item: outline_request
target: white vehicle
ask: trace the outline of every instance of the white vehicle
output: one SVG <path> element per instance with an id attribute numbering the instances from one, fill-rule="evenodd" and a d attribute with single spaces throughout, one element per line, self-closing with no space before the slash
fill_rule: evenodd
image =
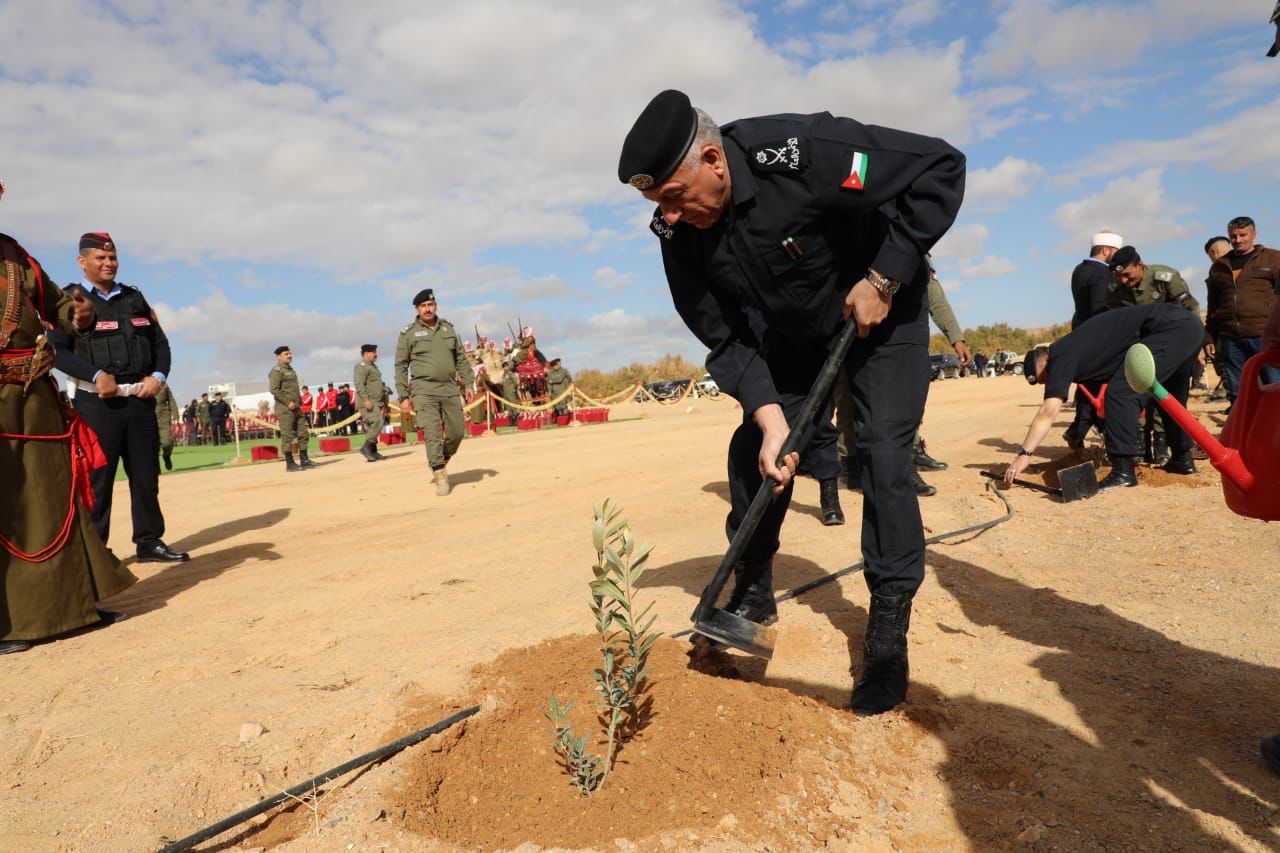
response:
<path id="1" fill-rule="evenodd" d="M 720 392 L 718 385 L 709 373 L 705 373 L 696 383 L 696 388 L 699 394 L 714 397 L 719 396 Z"/>

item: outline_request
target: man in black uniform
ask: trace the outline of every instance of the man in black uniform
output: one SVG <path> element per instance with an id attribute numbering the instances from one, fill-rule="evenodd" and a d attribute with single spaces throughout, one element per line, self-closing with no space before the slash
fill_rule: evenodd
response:
<path id="1" fill-rule="evenodd" d="M 1144 400 L 1155 406 L 1149 395 L 1140 395 L 1129 386 L 1124 373 L 1124 359 L 1131 344 L 1143 342 L 1154 355 L 1158 379 L 1175 399 L 1186 405 L 1191 367 L 1204 338 L 1204 327 L 1198 316 L 1175 303 L 1153 303 L 1104 312 L 1049 346 L 1030 350 L 1024 361 L 1024 376 L 1031 385 L 1042 383 L 1045 387 L 1045 401 L 1028 430 L 1027 436 L 1004 477 L 1009 483 L 1030 464 L 1030 458 L 1051 427 L 1069 392 L 1071 382 L 1106 384 L 1104 437 L 1113 468 L 1098 489 L 1137 486 L 1134 463 L 1141 450 L 1137 417 Z M 1180 474 L 1196 473 L 1191 453 L 1191 440 L 1171 418 L 1164 421 L 1172 456 L 1164 470 Z"/>
<path id="2" fill-rule="evenodd" d="M 871 600 L 862 671 L 851 700 L 856 714 L 885 712 L 904 700 L 908 680 L 907 635 L 912 599 L 923 578 L 924 544 L 918 501 L 910 483 L 912 437 L 921 420 L 929 376 L 925 300 L 928 272 L 922 258 L 953 223 L 963 196 L 964 156 L 943 141 L 822 114 L 750 118 L 719 127 L 681 92 L 667 90 L 651 100 L 624 141 L 617 175 L 658 205 L 650 226 L 658 237 L 674 305 L 688 327 L 710 351 L 705 364 L 720 387 L 741 402 L 745 419 L 730 441 L 728 465 L 732 508 L 726 526 L 731 537 L 765 476 L 780 495 L 749 542 L 728 607 L 733 612 L 758 623 L 776 619 L 771 569 L 798 459 L 794 453 L 777 465 L 781 447 L 806 395 L 844 318 L 855 317 L 860 337 L 845 362 L 861 425 L 856 451 L 866 469 L 862 540 Z M 763 337 L 751 331 L 745 309 L 758 310 L 768 328 Z"/>
<path id="3" fill-rule="evenodd" d="M 90 474 L 95 503 L 91 517 L 104 544 L 108 542 L 113 487 L 119 461 L 123 460 L 130 487 L 134 541 L 139 561 L 186 561 L 189 555 L 169 548 L 162 540 L 165 526 L 158 499 L 159 439 L 154 400 L 171 367 L 169 342 L 141 291 L 115 281 L 119 263 L 113 239 L 105 232 L 82 235 L 78 260 L 85 278 L 79 288 L 93 304 L 97 315 L 95 326 L 85 333 L 51 338 L 57 347 L 56 368 L 81 382 L 73 402 L 76 409 L 96 434 L 108 463 Z M 119 395 L 119 386 L 137 385 L 134 395 Z"/>
<path id="4" fill-rule="evenodd" d="M 212 443 L 216 446 L 230 443 L 228 432 L 228 420 L 231 416 L 231 406 L 224 400 L 221 392 L 216 392 L 214 401 L 209 405 L 209 411 L 212 428 Z"/>
<path id="5" fill-rule="evenodd" d="M 1110 260 L 1124 244 L 1122 236 L 1104 229 L 1093 236 L 1089 257 L 1080 262 L 1072 272 L 1071 284 L 1074 306 L 1071 328 L 1076 329 L 1092 317 L 1106 310 L 1109 296 L 1116 281 L 1110 267 Z M 1077 389 L 1074 421 L 1063 436 L 1071 449 L 1083 448 L 1085 439 L 1092 427 L 1102 428 L 1102 420 L 1086 396 Z M 1086 388 L 1096 399 L 1104 383 L 1087 383 Z"/>

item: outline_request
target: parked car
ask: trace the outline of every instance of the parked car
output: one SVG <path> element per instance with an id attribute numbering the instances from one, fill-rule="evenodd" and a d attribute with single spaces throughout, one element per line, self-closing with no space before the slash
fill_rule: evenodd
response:
<path id="1" fill-rule="evenodd" d="M 992 359 L 991 365 L 996 375 L 1012 374 L 1021 376 L 1023 372 L 1023 355 L 1007 350 L 997 350 Z"/>
<path id="2" fill-rule="evenodd" d="M 930 354 L 931 381 L 939 379 L 959 377 L 965 375 L 966 371 L 961 366 L 959 357 L 952 353 Z"/>
<path id="3" fill-rule="evenodd" d="M 698 393 L 713 397 L 719 396 L 720 392 L 718 385 L 709 373 L 705 373 L 696 384 Z"/>

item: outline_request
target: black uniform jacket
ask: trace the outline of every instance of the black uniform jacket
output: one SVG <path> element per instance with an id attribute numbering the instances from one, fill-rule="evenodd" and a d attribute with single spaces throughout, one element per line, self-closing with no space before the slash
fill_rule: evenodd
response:
<path id="1" fill-rule="evenodd" d="M 86 333 L 73 335 L 55 331 L 49 333 L 49 341 L 55 345 L 55 367 L 75 379 L 91 382 L 98 369 L 110 373 L 120 382 L 135 382 L 155 372 L 163 373 L 167 378 L 171 368 L 171 351 L 168 339 L 143 295 L 135 288 L 121 284 L 122 293 L 110 300 L 103 299 L 97 289 L 74 284 L 69 288 L 78 288 L 94 305 L 97 315 L 95 327 Z"/>
<path id="2" fill-rule="evenodd" d="M 1106 310 L 1109 296 L 1115 281 L 1114 275 L 1107 263 L 1091 258 L 1083 260 L 1073 271 L 1071 278 L 1071 288 L 1074 304 L 1074 311 L 1071 322 L 1071 328 L 1075 329 L 1092 317 Z"/>
<path id="3" fill-rule="evenodd" d="M 657 210 L 650 227 L 659 237 L 672 300 L 685 323 L 708 349 L 707 368 L 721 388 L 738 399 L 747 413 L 779 399 L 761 353 L 761 341 L 747 323 L 744 308 L 758 309 L 769 329 L 797 348 L 817 350 L 839 329 L 844 298 L 870 267 L 904 284 L 904 303 L 921 304 L 929 273 L 921 258 L 953 223 L 963 198 L 965 157 L 945 141 L 822 114 L 784 115 L 740 120 L 722 127 L 732 190 L 730 206 L 718 224 L 704 231 L 681 222 L 669 227 Z"/>

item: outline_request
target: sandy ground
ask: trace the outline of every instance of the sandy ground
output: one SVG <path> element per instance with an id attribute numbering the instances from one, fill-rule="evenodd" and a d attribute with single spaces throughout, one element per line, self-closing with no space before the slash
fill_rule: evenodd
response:
<path id="1" fill-rule="evenodd" d="M 108 604 L 132 618 L 0 660 L 0 848 L 9 851 L 154 849 L 476 699 L 472 668 L 520 648 L 592 631 L 586 603 L 592 501 L 608 497 L 621 504 L 641 540 L 656 544 L 651 594 L 664 632 L 680 631 L 724 547 L 724 446 L 740 415 L 733 402 L 696 401 L 691 409 L 648 406 L 640 420 L 466 441 L 452 468 L 455 492 L 436 498 L 420 447 L 390 450 L 391 461 L 371 466 L 354 454 L 322 460 L 319 470 L 287 476 L 280 465 L 246 466 L 161 479 L 169 543 L 194 555 L 185 566 L 134 565 L 141 582 Z M 826 751 L 822 833 L 805 835 L 743 817 L 690 827 L 655 822 L 644 834 L 592 836 L 598 848 L 856 849 L 1273 849 L 1280 845 L 1280 781 L 1257 760 L 1257 740 L 1280 729 L 1276 579 L 1280 528 L 1230 514 L 1207 462 L 1201 474 L 1066 505 L 1028 490 L 1009 491 L 1016 517 L 991 531 L 931 547 L 910 635 L 913 687 L 902 711 L 860 722 L 846 711 L 868 595 L 856 573 L 783 605 L 776 655 L 767 668 L 744 658 L 746 680 L 784 691 L 846 739 Z M 976 471 L 1007 462 L 1038 404 L 1038 395 L 1018 378 L 934 382 L 924 425 L 930 451 L 951 469 L 926 476 L 940 491 L 921 505 L 929 535 L 996 518 L 1005 511 Z M 200 849 L 435 850 L 453 846 L 416 833 L 401 806 L 406 786 L 439 751 L 423 745 L 329 787 L 316 806 L 227 833 Z M 800 481 L 776 566 L 782 589 L 857 561 L 860 497 L 842 491 L 850 525 L 827 529 L 820 524 L 816 482 Z M 127 485 L 120 483 L 111 546 L 130 554 Z M 718 797 L 710 783 L 679 790 L 681 799 Z M 1056 428 L 1037 461 L 1066 453 Z M 261 723 L 263 735 L 241 743 L 244 723 Z M 641 414 L 633 404 L 615 412 L 615 419 Z M 746 727 L 735 749 L 753 749 Z M 529 836 L 526 850 L 554 841 Z"/>

